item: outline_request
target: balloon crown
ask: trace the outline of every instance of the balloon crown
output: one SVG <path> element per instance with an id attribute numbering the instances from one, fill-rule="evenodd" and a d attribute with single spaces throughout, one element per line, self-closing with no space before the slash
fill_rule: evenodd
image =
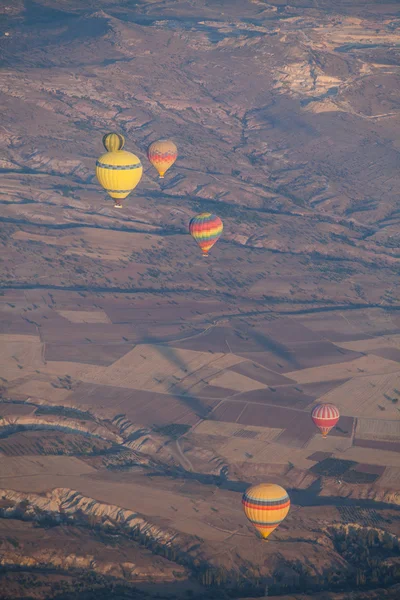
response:
<path id="1" fill-rule="evenodd" d="M 102 141 L 105 148 L 108 152 L 112 152 L 122 150 L 125 144 L 125 140 L 124 135 L 113 132 L 104 135 Z"/>

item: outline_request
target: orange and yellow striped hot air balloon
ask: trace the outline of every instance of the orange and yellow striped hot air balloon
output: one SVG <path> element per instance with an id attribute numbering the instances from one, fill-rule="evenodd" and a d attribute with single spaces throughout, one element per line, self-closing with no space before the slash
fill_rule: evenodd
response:
<path id="1" fill-rule="evenodd" d="M 272 532 L 286 517 L 290 508 L 290 500 L 288 494 L 281 486 L 274 484 L 261 484 L 250 487 L 244 494 L 242 499 L 245 515 L 258 531 L 265 541 Z"/>
<path id="2" fill-rule="evenodd" d="M 154 142 L 149 146 L 147 154 L 148 154 L 148 159 L 158 172 L 160 178 L 164 178 L 166 172 L 176 161 L 178 154 L 177 146 L 170 140 L 166 140 L 162 139 Z"/>
<path id="3" fill-rule="evenodd" d="M 201 249 L 204 256 L 208 256 L 208 252 L 221 236 L 223 229 L 223 224 L 221 219 L 217 215 L 206 212 L 197 215 L 190 220 L 189 227 L 189 231 Z"/>

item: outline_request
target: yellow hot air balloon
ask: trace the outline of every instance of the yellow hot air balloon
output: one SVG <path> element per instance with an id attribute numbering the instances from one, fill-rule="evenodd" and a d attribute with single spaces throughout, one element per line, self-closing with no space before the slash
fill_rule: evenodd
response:
<path id="1" fill-rule="evenodd" d="M 259 484 L 247 489 L 243 496 L 242 501 L 245 514 L 248 519 L 259 532 L 262 538 L 266 540 L 270 534 L 286 517 L 290 508 L 290 500 L 288 494 L 281 486 L 274 484 Z"/>
<path id="2" fill-rule="evenodd" d="M 125 141 L 122 135 L 114 133 L 108 133 L 103 138 L 103 144 L 108 151 L 98 158 L 96 165 L 96 175 L 100 184 L 115 201 L 115 208 L 123 208 L 119 200 L 126 198 L 129 194 L 138 184 L 142 176 L 143 168 L 139 158 L 134 154 L 126 151 L 122 149 Z"/>
<path id="3" fill-rule="evenodd" d="M 147 152 L 149 160 L 159 173 L 159 178 L 163 178 L 166 172 L 175 162 L 177 158 L 178 152 L 176 145 L 170 140 L 158 140 L 150 145 Z"/>

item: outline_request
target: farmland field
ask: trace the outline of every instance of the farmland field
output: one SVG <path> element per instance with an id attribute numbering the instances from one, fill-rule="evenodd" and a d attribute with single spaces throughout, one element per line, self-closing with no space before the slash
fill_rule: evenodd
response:
<path id="1" fill-rule="evenodd" d="M 363 419 L 357 418 L 356 436 L 357 438 L 368 439 L 376 439 L 392 441 L 398 441 L 400 438 L 400 420 L 396 421 L 376 420 L 361 418 Z"/>
<path id="2" fill-rule="evenodd" d="M 378 375 L 359 374 L 339 387 L 338 387 L 323 395 L 320 400 L 324 402 L 331 402 L 339 407 L 341 414 L 345 415 L 386 420 L 389 419 L 399 420 L 400 414 L 395 403 L 391 400 L 396 397 L 396 386 L 400 387 L 400 370 L 393 373 Z"/>

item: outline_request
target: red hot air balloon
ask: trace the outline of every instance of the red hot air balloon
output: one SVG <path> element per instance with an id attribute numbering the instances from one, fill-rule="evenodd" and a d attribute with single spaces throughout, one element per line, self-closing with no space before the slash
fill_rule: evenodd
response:
<path id="1" fill-rule="evenodd" d="M 312 412 L 311 417 L 315 425 L 318 427 L 321 432 L 324 439 L 330 431 L 337 423 L 339 421 L 340 415 L 339 411 L 335 405 L 328 403 L 316 405 Z"/>

